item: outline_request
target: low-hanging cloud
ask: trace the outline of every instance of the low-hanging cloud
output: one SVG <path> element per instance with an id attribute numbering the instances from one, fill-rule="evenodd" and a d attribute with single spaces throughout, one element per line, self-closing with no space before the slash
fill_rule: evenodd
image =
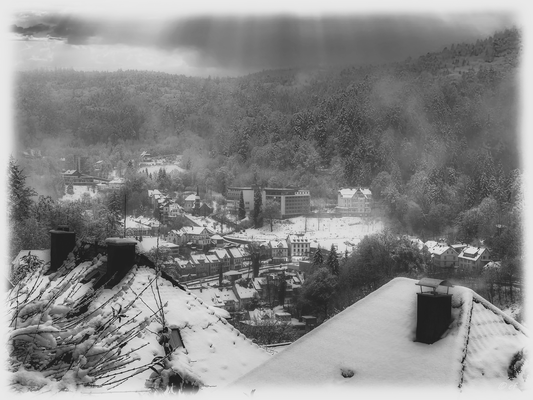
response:
<path id="1" fill-rule="evenodd" d="M 169 20 L 151 20 L 108 18 L 97 19 L 80 16 L 49 14 L 24 18 L 24 30 L 39 25 L 40 33 L 66 38 L 67 43 L 93 45 L 98 44 L 143 47 L 165 51 L 183 50 L 196 55 L 189 60 L 197 66 L 247 71 L 274 68 L 314 67 L 318 66 L 360 64 L 400 61 L 409 56 L 415 57 L 430 51 L 436 51 L 449 44 L 483 38 L 497 31 L 513 25 L 515 19 L 509 14 L 406 15 L 360 15 L 311 17 L 281 16 L 208 16 Z M 49 27 L 48 32 L 42 32 L 43 25 Z"/>

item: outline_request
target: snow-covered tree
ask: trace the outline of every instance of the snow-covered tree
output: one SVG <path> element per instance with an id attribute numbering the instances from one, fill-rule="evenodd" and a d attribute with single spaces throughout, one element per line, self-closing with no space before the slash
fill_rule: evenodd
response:
<path id="1" fill-rule="evenodd" d="M 29 216 L 32 201 L 31 197 L 36 195 L 36 192 L 31 188 L 26 185 L 26 176 L 13 158 L 11 158 L 9 162 L 9 191 L 8 206 L 10 220 L 20 222 Z"/>
<path id="2" fill-rule="evenodd" d="M 329 255 L 327 260 L 327 264 L 330 270 L 333 275 L 338 276 L 339 274 L 339 263 L 337 254 L 335 246 L 332 244 Z"/>

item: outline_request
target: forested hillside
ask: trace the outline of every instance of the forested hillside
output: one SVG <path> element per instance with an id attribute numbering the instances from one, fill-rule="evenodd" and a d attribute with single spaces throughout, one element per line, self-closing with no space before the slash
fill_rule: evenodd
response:
<path id="1" fill-rule="evenodd" d="M 520 159 L 518 126 L 519 96 L 518 63 L 521 45 L 519 31 L 510 29 L 473 44 L 452 44 L 441 51 L 389 65 L 349 67 L 337 70 L 289 70 L 267 71 L 238 78 L 198 78 L 143 71 L 87 72 L 64 70 L 26 72 L 18 74 L 15 89 L 15 134 L 20 147 L 41 149 L 46 158 L 24 163 L 24 170 L 31 176 L 39 173 L 60 191 L 58 158 L 67 157 L 67 167 L 73 167 L 74 155 L 88 156 L 88 166 L 101 159 L 109 168 L 123 168 L 144 149 L 153 154 L 183 153 L 183 165 L 188 171 L 164 182 L 165 190 L 197 185 L 222 193 L 228 185 L 260 184 L 274 186 L 294 185 L 309 188 L 313 199 L 335 199 L 338 187 L 357 185 L 370 186 L 394 229 L 430 236 L 445 234 L 464 241 L 494 236 L 497 224 L 511 226 L 521 219 L 515 207 L 520 185 Z M 153 179 L 145 185 L 164 184 Z"/>

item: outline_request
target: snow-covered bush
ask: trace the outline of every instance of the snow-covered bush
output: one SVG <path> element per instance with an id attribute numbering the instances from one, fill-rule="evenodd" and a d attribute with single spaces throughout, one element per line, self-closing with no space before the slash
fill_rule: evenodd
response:
<path id="1" fill-rule="evenodd" d="M 129 318 L 125 315 L 132 307 L 141 294 L 137 292 L 132 301 L 122 304 L 124 293 L 130 290 L 131 280 L 127 282 L 111 297 L 100 305 L 94 302 L 104 287 L 94 290 L 92 284 L 84 281 L 88 273 L 95 270 L 106 258 L 98 257 L 75 268 L 77 246 L 58 271 L 44 276 L 47 266 L 40 262 L 31 260 L 31 273 L 20 274 L 18 281 L 8 294 L 9 328 L 8 350 L 9 354 L 8 368 L 11 375 L 11 387 L 17 391 L 39 390 L 44 387 L 54 390 L 75 390 L 80 386 L 112 387 L 121 383 L 133 375 L 148 369 L 150 365 L 132 368 L 130 364 L 138 359 L 135 352 L 144 346 L 123 351 L 130 340 L 141 334 L 151 322 L 151 318 L 137 319 L 138 313 Z M 146 289 L 152 285 L 150 281 Z"/>

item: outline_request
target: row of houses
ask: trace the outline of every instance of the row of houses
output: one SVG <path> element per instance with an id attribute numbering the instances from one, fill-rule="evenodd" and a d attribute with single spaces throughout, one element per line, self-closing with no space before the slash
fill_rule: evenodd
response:
<path id="1" fill-rule="evenodd" d="M 161 217 L 161 221 L 165 224 L 168 222 L 169 218 L 175 218 L 184 213 L 188 213 L 198 215 L 207 216 L 213 214 L 213 208 L 204 202 L 201 201 L 198 190 L 197 190 L 196 194 L 189 192 L 185 198 L 184 201 L 183 207 L 179 205 L 177 199 L 173 198 L 162 192 L 156 189 L 152 190 L 148 190 L 148 195 L 151 200 L 153 209 L 158 209 Z"/>
<path id="2" fill-rule="evenodd" d="M 436 267 L 446 269 L 456 268 L 469 269 L 476 269 L 484 266 L 491 261 L 491 258 L 488 249 L 481 247 L 470 246 L 465 244 L 456 244 L 450 245 L 442 241 L 437 242 L 431 240 L 424 243 L 418 239 L 414 239 L 414 240 L 420 248 L 425 248 L 431 255 L 432 264 Z"/>
<path id="3" fill-rule="evenodd" d="M 282 282 L 284 282 L 284 288 L 283 305 L 288 306 L 294 301 L 297 291 L 304 282 L 304 276 L 301 272 L 285 268 L 273 267 L 262 273 L 257 277 L 249 279 L 244 283 L 241 280 L 244 274 L 237 271 L 230 271 L 224 274 L 225 280 L 230 281 L 231 285 L 221 286 L 217 284 L 213 286 L 202 284 L 192 287 L 188 287 L 189 290 L 208 304 L 224 309 L 230 312 L 235 312 L 250 309 L 253 302 L 257 305 L 276 304 L 279 302 L 279 292 Z"/>

